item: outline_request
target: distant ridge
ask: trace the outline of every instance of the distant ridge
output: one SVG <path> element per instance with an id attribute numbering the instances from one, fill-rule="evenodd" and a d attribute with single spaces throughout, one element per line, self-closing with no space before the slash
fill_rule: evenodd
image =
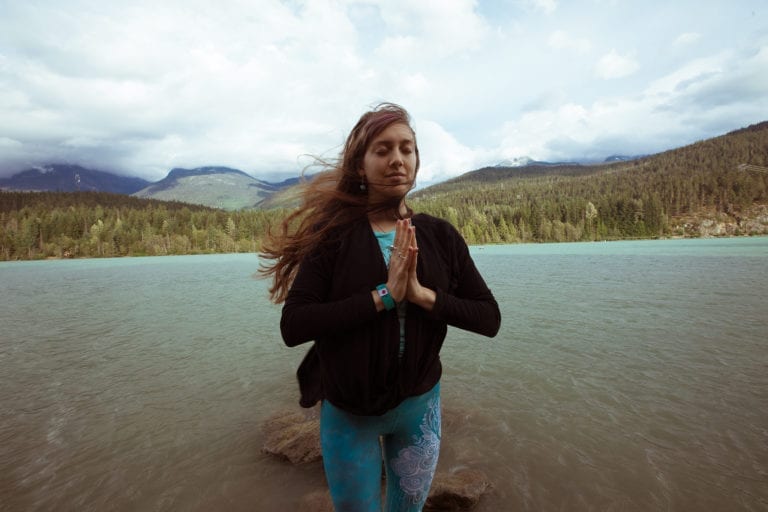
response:
<path id="1" fill-rule="evenodd" d="M 145 190 L 147 194 L 155 194 L 165 190 L 169 190 L 178 185 L 180 181 L 185 178 L 218 175 L 237 175 L 244 178 L 249 181 L 254 180 L 265 188 L 270 189 L 274 186 L 266 182 L 256 179 L 240 170 L 227 167 L 215 166 L 205 166 L 193 169 L 179 168 L 173 168 L 166 177 L 158 181 L 147 186 Z M 145 191 L 142 191 L 142 197 Z"/>
<path id="2" fill-rule="evenodd" d="M 236 210 L 255 207 L 259 203 L 288 184 L 274 184 L 255 178 L 240 170 L 221 166 L 207 166 L 191 169 L 173 168 L 165 178 L 132 194 L 139 197 L 170 201 L 178 201 L 230 210 Z"/>
<path id="3" fill-rule="evenodd" d="M 501 166 L 493 166 L 485 167 L 471 171 L 437 184 L 416 191 L 412 194 L 415 198 L 427 194 L 432 191 L 447 188 L 451 189 L 469 182 L 482 182 L 489 183 L 503 181 L 512 178 L 522 178 L 556 174 L 558 175 L 571 176 L 594 173 L 598 171 L 598 165 L 583 165 L 576 163 L 564 163 L 560 164 L 548 163 L 533 163 L 528 165 L 507 167 Z"/>
<path id="4" fill-rule="evenodd" d="M 534 160 L 528 157 L 518 157 L 520 158 L 507 159 L 500 162 L 493 166 L 488 167 L 503 168 L 530 167 L 533 166 L 551 166 L 576 165 L 580 165 L 580 162 L 572 161 L 564 161 L 556 162 L 540 161 Z"/>
<path id="5" fill-rule="evenodd" d="M 165 178 L 153 183 L 140 178 L 120 176 L 108 172 L 85 168 L 79 165 L 59 164 L 49 164 L 28 169 L 7 178 L 0 179 L 0 190 L 39 192 L 106 192 L 167 201 L 175 201 L 229 210 L 261 207 L 274 194 L 284 189 L 290 188 L 299 183 L 300 177 L 289 178 L 276 183 L 260 180 L 240 170 L 223 166 L 206 166 L 190 169 L 173 167 Z"/>
<path id="6" fill-rule="evenodd" d="M 768 121 L 739 130 L 660 153 L 628 161 L 574 165 L 506 167 L 486 167 L 416 191 L 411 196 L 413 209 L 450 220 L 471 244 L 522 242 L 550 242 L 669 237 L 700 237 L 768 234 L 768 171 L 768 128 Z"/>
<path id="7" fill-rule="evenodd" d="M 448 220 L 470 245 L 527 242 L 576 242 L 656 238 L 768 235 L 768 122 L 632 161 L 480 168 L 453 179 L 414 191 L 408 199 L 413 210 Z M 0 226 L 0 260 L 105 256 L 258 252 L 269 226 L 277 226 L 297 203 L 303 190 L 296 177 L 277 184 L 261 182 L 234 168 L 173 169 L 163 191 L 205 192 L 204 201 L 217 200 L 215 208 L 236 207 L 224 202 L 232 190 L 258 191 L 271 194 L 253 207 L 225 213 L 194 202 L 191 196 L 171 202 L 105 192 L 0 192 L 0 210 L 6 220 Z M 35 170 L 35 178 L 55 172 L 49 167 Z M 158 223 L 157 209 L 163 209 L 162 217 L 169 222 Z M 83 168 L 61 167 L 70 174 Z"/>
<path id="8" fill-rule="evenodd" d="M 510 159 L 506 159 L 496 164 L 494 167 L 519 167 L 529 165 L 534 161 L 530 157 L 524 156 Z"/>
<path id="9" fill-rule="evenodd" d="M 298 186 L 302 178 L 292 177 L 276 183 L 258 179 L 240 170 L 224 166 L 206 166 L 194 168 L 172 168 L 166 177 L 154 183 L 139 178 L 122 176 L 103 171 L 70 164 L 47 164 L 25 170 L 9 178 L 0 178 L 0 189 L 20 191 L 57 191 L 64 192 L 93 191 L 132 195 L 137 197 L 187 203 L 229 210 L 252 208 L 262 209 L 295 207 L 298 203 Z M 414 191 L 410 197 L 417 198 L 447 191 L 461 191 L 470 183 L 501 183 L 508 179 L 560 176 L 566 177 L 584 176 L 611 170 L 615 166 L 628 165 L 644 167 L 669 154 L 683 155 L 691 151 L 699 151 L 701 143 L 716 144 L 725 137 L 746 138 L 739 144 L 749 144 L 747 140 L 761 135 L 768 127 L 768 121 L 763 121 L 693 145 L 670 150 L 654 155 L 611 155 L 601 162 L 552 162 L 536 161 L 526 156 L 511 159 L 464 173 L 456 177 Z M 755 156 L 745 155 L 735 164 L 767 165 L 758 152 Z M 681 155 L 679 161 L 686 161 Z"/>
<path id="10" fill-rule="evenodd" d="M 147 186 L 150 182 L 141 178 L 121 176 L 103 171 L 92 169 L 88 169 L 78 165 L 60 164 L 49 164 L 28 169 L 20 172 L 9 178 L 0 178 L 0 189 L 23 191 L 57 191 L 64 192 L 87 191 L 98 191 L 125 194 L 131 194 L 138 191 Z"/>
<path id="11" fill-rule="evenodd" d="M 735 130 L 727 133 L 726 135 L 734 135 L 743 133 L 754 132 L 758 132 L 763 130 L 768 129 L 768 121 L 764 121 L 759 123 L 753 124 L 746 127 Z"/>
<path id="12" fill-rule="evenodd" d="M 624 162 L 631 161 L 646 157 L 647 155 L 636 155 L 632 156 L 624 155 L 611 155 L 604 160 L 605 163 L 620 162 Z"/>

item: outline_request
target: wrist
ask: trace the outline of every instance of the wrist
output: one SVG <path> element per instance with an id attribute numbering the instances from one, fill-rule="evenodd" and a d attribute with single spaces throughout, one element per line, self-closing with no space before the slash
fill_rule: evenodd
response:
<path id="1" fill-rule="evenodd" d="M 386 284 L 381 284 L 376 287 L 376 292 L 386 310 L 391 310 L 395 308 L 396 304 Z"/>
<path id="2" fill-rule="evenodd" d="M 414 295 L 413 299 L 409 299 L 409 301 L 430 312 L 434 307 L 436 300 L 436 292 L 428 288 L 424 287 L 419 287 L 419 289 Z"/>

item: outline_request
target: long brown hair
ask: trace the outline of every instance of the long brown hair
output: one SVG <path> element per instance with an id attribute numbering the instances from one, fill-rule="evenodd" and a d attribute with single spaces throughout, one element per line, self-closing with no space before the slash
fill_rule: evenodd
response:
<path id="1" fill-rule="evenodd" d="M 398 206 L 403 198 L 393 198 L 385 203 L 370 204 L 367 188 L 360 185 L 364 183 L 359 173 L 363 166 L 364 157 L 371 141 L 392 124 L 399 123 L 407 125 L 413 133 L 417 173 L 420 163 L 418 148 L 408 112 L 404 108 L 392 103 L 382 103 L 363 114 L 348 136 L 338 159 L 330 162 L 317 158 L 315 163 L 324 169 L 304 182 L 300 193 L 301 205 L 282 221 L 276 234 L 269 228 L 260 256 L 262 260 L 272 260 L 271 264 L 262 264 L 258 272 L 264 277 L 273 277 L 273 283 L 269 290 L 271 300 L 276 303 L 284 302 L 302 260 L 322 244 L 333 241 L 333 234 L 339 232 L 339 228 L 352 224 L 373 211 L 392 209 L 400 216 Z"/>

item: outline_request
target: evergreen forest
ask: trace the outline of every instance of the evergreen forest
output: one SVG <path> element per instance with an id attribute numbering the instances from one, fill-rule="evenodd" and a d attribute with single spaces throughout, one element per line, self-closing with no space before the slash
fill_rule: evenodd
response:
<path id="1" fill-rule="evenodd" d="M 22 259 L 100 257 L 199 254 L 259 251 L 261 239 L 269 223 L 277 222 L 286 214 L 286 210 L 243 210 L 233 212 L 177 202 L 169 202 L 136 198 L 131 196 L 98 192 L 0 192 L 0 260 Z"/>
<path id="2" fill-rule="evenodd" d="M 727 235 L 768 234 L 768 121 L 718 137 L 637 160 L 597 165 L 537 165 L 513 168 L 493 167 L 478 170 L 411 194 L 408 201 L 413 210 L 445 218 L 458 228 L 469 244 L 584 241 L 681 236 L 701 236 L 700 225 L 718 223 L 730 225 Z M 0 260 L 221 253 L 228 252 L 258 252 L 268 226 L 277 224 L 290 211 L 286 208 L 227 211 L 177 202 L 167 202 L 99 192 L 1 192 L 0 197 Z"/>

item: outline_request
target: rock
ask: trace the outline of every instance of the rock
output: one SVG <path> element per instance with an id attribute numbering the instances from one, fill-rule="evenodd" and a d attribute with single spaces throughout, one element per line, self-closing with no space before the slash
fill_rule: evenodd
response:
<path id="1" fill-rule="evenodd" d="M 486 476 L 482 471 L 469 469 L 461 469 L 451 473 L 438 473 L 435 477 L 424 510 L 430 512 L 464 511 L 472 509 L 479 501 L 481 496 L 487 492 L 491 487 Z M 314 491 L 306 495 L 301 501 L 298 510 L 302 512 L 333 512 L 334 510 L 330 494 L 327 489 Z"/>
<path id="2" fill-rule="evenodd" d="M 282 411 L 275 414 L 264 423 L 263 428 L 266 439 L 262 451 L 285 459 L 294 464 L 313 462 L 321 459 L 319 427 L 319 416 L 314 409 L 304 413 L 293 411 Z M 436 473 L 424 510 L 433 512 L 470 510 L 478 503 L 482 495 L 490 490 L 491 485 L 486 474 L 478 470 L 463 467 L 447 473 L 442 472 Z M 325 489 L 310 493 L 301 500 L 300 512 L 333 512 L 333 506 L 329 492 Z M 449 410 L 444 416 L 445 426 L 451 428 L 465 421 L 472 416 L 471 412 L 460 410 Z"/>
<path id="3" fill-rule="evenodd" d="M 294 464 L 313 462 L 321 459 L 319 427 L 319 419 L 315 415 L 283 411 L 275 414 L 264 423 L 263 429 L 266 436 L 266 440 L 262 448 L 263 452 L 284 458 Z"/>
<path id="4" fill-rule="evenodd" d="M 440 511 L 455 511 L 468 510 L 477 505 L 481 496 L 487 492 L 491 486 L 486 474 L 482 471 L 470 469 L 460 469 L 451 473 L 438 473 L 435 477 L 424 510 L 433 512 Z"/>
<path id="5" fill-rule="evenodd" d="M 461 426 L 471 422 L 476 411 L 464 408 L 456 407 L 454 406 L 442 405 L 441 416 L 441 421 L 443 434 L 448 433 L 447 437 Z"/>
<path id="6" fill-rule="evenodd" d="M 318 490 L 304 496 L 299 506 L 299 512 L 334 512 L 334 507 L 328 490 Z"/>

